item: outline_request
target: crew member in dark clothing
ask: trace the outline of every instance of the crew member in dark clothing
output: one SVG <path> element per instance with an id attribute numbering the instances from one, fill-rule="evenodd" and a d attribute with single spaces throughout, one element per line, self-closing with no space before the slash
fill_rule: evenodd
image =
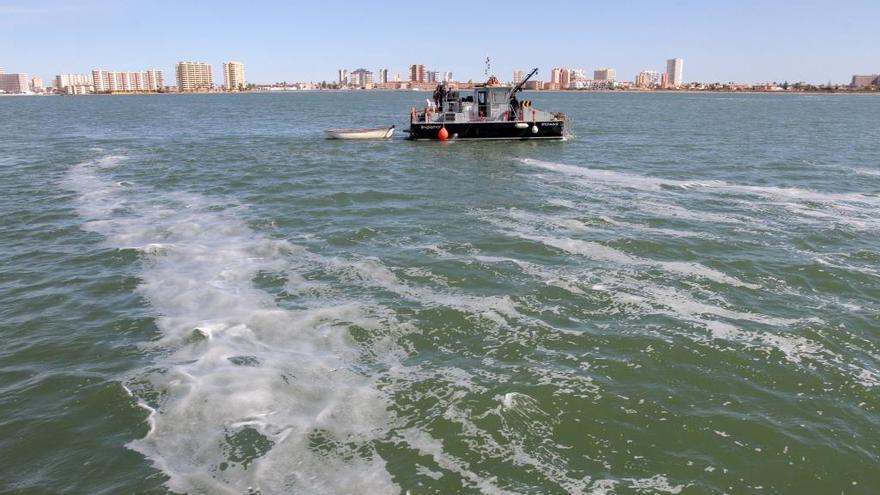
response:
<path id="1" fill-rule="evenodd" d="M 516 120 L 517 114 L 519 110 L 519 103 L 514 93 L 511 97 L 510 102 L 510 111 L 508 115 L 508 120 Z"/>
<path id="2" fill-rule="evenodd" d="M 439 111 L 443 111 L 444 103 L 445 100 L 447 95 L 447 90 L 445 86 L 441 84 L 439 86 L 438 84 L 439 94 Z"/>
<path id="3" fill-rule="evenodd" d="M 438 85 L 435 89 L 433 93 L 433 99 L 435 106 L 439 109 L 440 107 L 441 96 L 440 98 L 441 91 L 441 85 Z"/>

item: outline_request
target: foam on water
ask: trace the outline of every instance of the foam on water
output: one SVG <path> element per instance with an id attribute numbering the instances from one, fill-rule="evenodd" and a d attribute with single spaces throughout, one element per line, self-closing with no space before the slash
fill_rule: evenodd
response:
<path id="1" fill-rule="evenodd" d="M 65 185 L 79 194 L 78 207 L 86 229 L 101 233 L 111 247 L 138 250 L 143 258 L 139 292 L 154 308 L 160 333 L 155 367 L 132 375 L 126 385 L 150 413 L 151 431 L 144 437 L 130 446 L 148 457 L 169 477 L 168 488 L 184 492 L 243 493 L 250 487 L 269 493 L 338 493 L 356 486 L 369 493 L 397 492 L 382 461 L 370 443 L 388 427 L 387 401 L 374 384 L 375 378 L 356 364 L 360 352 L 349 336 L 348 327 L 376 328 L 393 323 L 384 315 L 357 301 L 295 312 L 278 307 L 271 296 L 252 285 L 256 274 L 281 270 L 304 250 L 285 241 L 266 238 L 248 228 L 234 210 L 217 209 L 208 198 L 190 194 L 140 189 L 136 184 L 124 186 L 103 176 L 106 170 L 122 162 L 117 156 L 73 166 Z"/>
<path id="2" fill-rule="evenodd" d="M 715 341 L 725 341 L 739 344 L 743 349 L 757 349 L 766 353 L 777 352 L 789 363 L 809 369 L 817 364 L 845 375 L 851 380 L 866 388 L 877 386 L 876 373 L 864 363 L 847 359 L 823 346 L 821 342 L 800 335 L 798 329 L 811 324 L 823 324 L 822 320 L 815 318 L 785 318 L 734 309 L 717 292 L 711 295 L 711 302 L 704 301 L 694 293 L 696 289 L 687 290 L 674 286 L 675 278 L 667 280 L 644 276 L 643 268 L 658 268 L 681 279 L 706 279 L 738 290 L 767 291 L 762 285 L 745 282 L 724 273 L 694 262 L 660 261 L 638 257 L 598 242 L 551 235 L 559 230 L 552 222 L 542 222 L 537 214 L 506 215 L 506 210 L 488 212 L 476 211 L 480 219 L 490 222 L 507 234 L 543 244 L 600 263 L 585 269 L 556 269 L 511 258 L 475 255 L 474 259 L 487 263 L 511 263 L 520 267 L 523 272 L 540 279 L 546 284 L 560 286 L 581 297 L 588 297 L 583 289 L 598 276 L 601 283 L 590 285 L 591 290 L 608 292 L 616 308 L 623 308 L 630 317 L 654 314 L 665 315 L 704 329 L 706 333 L 696 333 L 674 329 L 666 330 L 707 345 Z M 798 297 L 797 293 L 786 291 L 786 297 Z M 608 308 L 613 313 L 620 309 Z M 548 224 L 552 231 L 546 232 Z"/>
<path id="3" fill-rule="evenodd" d="M 518 232 L 519 237 L 541 243 L 569 253 L 584 256 L 593 260 L 603 262 L 629 266 L 656 267 L 668 272 L 690 277 L 701 278 L 723 284 L 754 289 L 759 289 L 759 285 L 745 282 L 733 277 L 695 262 L 686 262 L 658 261 L 634 256 L 617 249 L 593 241 L 533 234 Z"/>
<path id="4" fill-rule="evenodd" d="M 876 221 L 874 212 L 880 204 L 880 195 L 856 192 L 839 193 L 825 192 L 795 187 L 744 185 L 717 180 L 685 181 L 640 175 L 537 160 L 528 158 L 519 160 L 524 164 L 574 177 L 584 186 L 593 187 L 600 185 L 624 188 L 650 192 L 685 192 L 693 191 L 717 193 L 739 197 L 760 197 L 763 204 L 785 209 L 795 214 L 795 217 L 809 222 L 823 219 L 827 222 L 842 223 L 859 230 L 880 228 L 880 222 Z M 686 217 L 704 216 L 708 214 L 685 212 Z M 676 213 L 673 207 L 667 207 L 667 212 Z"/>

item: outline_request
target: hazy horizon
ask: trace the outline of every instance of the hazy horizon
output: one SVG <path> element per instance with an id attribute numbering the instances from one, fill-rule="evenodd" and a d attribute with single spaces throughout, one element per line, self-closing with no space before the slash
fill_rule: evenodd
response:
<path id="1" fill-rule="evenodd" d="M 641 70 L 664 71 L 666 58 L 684 58 L 684 81 L 848 83 L 853 74 L 880 72 L 880 56 L 875 47 L 876 19 L 880 18 L 880 3 L 848 0 L 829 9 L 827 3 L 814 1 L 765 4 L 753 0 L 717 6 L 688 1 L 663 4 L 638 2 L 625 5 L 560 3 L 542 10 L 521 1 L 486 6 L 485 16 L 463 4 L 434 5 L 391 2 L 378 9 L 370 4 L 341 1 L 328 8 L 321 4 L 294 6 L 273 0 L 247 5 L 224 1 L 180 5 L 164 0 L 145 4 L 122 0 L 47 0 L 40 3 L 10 0 L 0 3 L 0 45 L 13 48 L 0 53 L 0 68 L 49 80 L 57 74 L 86 73 L 95 68 L 114 70 L 164 69 L 167 84 L 173 84 L 174 64 L 182 59 L 212 63 L 217 81 L 224 61 L 243 61 L 248 82 L 335 81 L 338 68 L 389 69 L 390 79 L 399 73 L 406 80 L 408 64 L 421 63 L 431 70 L 451 71 L 457 80 L 484 79 L 484 58 L 492 59 L 492 73 L 508 81 L 514 69 L 540 68 L 538 79 L 548 80 L 551 67 L 583 68 L 590 78 L 593 70 L 602 67 L 616 68 L 618 80 L 631 80 Z"/>

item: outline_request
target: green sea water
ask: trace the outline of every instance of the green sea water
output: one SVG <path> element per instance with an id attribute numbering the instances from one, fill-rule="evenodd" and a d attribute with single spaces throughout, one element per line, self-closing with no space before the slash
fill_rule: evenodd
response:
<path id="1" fill-rule="evenodd" d="M 629 94 L 532 94 L 536 107 L 570 115 L 575 138 L 564 142 L 345 142 L 324 140 L 324 127 L 405 125 L 409 108 L 424 100 L 424 93 L 355 92 L 134 97 L 0 98 L 0 492 L 22 494 L 216 493 L 831 494 L 880 494 L 880 97 L 829 95 Z"/>

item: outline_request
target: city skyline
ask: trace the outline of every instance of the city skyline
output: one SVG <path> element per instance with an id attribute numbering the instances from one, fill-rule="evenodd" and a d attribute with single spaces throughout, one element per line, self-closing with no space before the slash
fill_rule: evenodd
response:
<path id="1" fill-rule="evenodd" d="M 292 6 L 268 0 L 265 8 L 256 9 L 231 2 L 213 2 L 210 14 L 197 2 L 180 5 L 162 0 L 147 5 L 121 0 L 48 0 L 38 3 L 9 0 L 0 7 L 0 43 L 11 48 L 0 59 L 5 70 L 50 80 L 57 74 L 87 73 L 97 67 L 111 67 L 121 71 L 138 71 L 151 66 L 173 75 L 178 60 L 206 60 L 214 66 L 214 80 L 223 80 L 219 69 L 224 60 L 243 60 L 248 66 L 248 82 L 267 83 L 282 81 L 333 81 L 338 68 L 390 69 L 390 74 L 403 73 L 415 60 L 434 71 L 453 71 L 459 80 L 484 80 L 484 59 L 491 56 L 493 73 L 506 80 L 515 69 L 539 67 L 545 80 L 551 67 L 616 68 L 619 78 L 628 80 L 643 70 L 665 71 L 661 63 L 672 55 L 689 61 L 685 81 L 751 82 L 792 81 L 847 83 L 853 74 L 878 72 L 880 57 L 873 48 L 875 29 L 871 20 L 880 15 L 880 4 L 853 0 L 829 9 L 828 4 L 814 1 L 767 5 L 751 1 L 722 6 L 684 2 L 672 6 L 638 3 L 635 8 L 600 4 L 561 4 L 552 9 L 538 10 L 523 1 L 508 4 L 536 25 L 547 25 L 554 40 L 552 53 L 541 43 L 496 44 L 499 35 L 509 36 L 509 26 L 503 23 L 475 33 L 469 22 L 453 23 L 435 45 L 405 43 L 408 38 L 425 34 L 412 28 L 435 14 L 429 5 L 396 4 L 377 13 L 359 4 L 342 2 L 341 8 L 328 9 L 313 5 Z M 96 43 L 81 33 L 97 29 L 110 38 L 126 40 L 121 43 Z M 243 28 L 242 36 L 230 40 L 221 34 L 230 23 Z M 353 26 L 372 25 L 368 35 Z M 453 45 L 443 44 L 442 39 L 457 40 Z"/>

